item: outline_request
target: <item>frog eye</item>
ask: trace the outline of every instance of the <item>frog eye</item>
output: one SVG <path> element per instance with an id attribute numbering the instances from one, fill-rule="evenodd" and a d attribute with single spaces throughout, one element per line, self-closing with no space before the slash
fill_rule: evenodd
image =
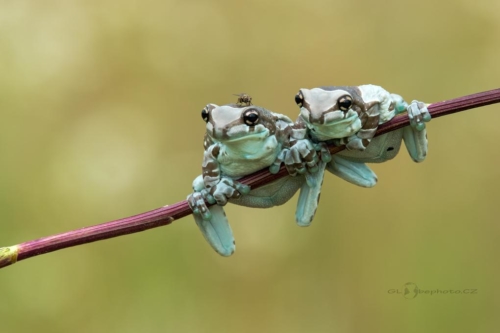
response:
<path id="1" fill-rule="evenodd" d="M 207 109 L 208 108 L 204 108 L 201 113 L 202 118 L 207 124 L 209 120 L 209 113 Z"/>
<path id="2" fill-rule="evenodd" d="M 352 97 L 348 95 L 343 95 L 345 96 L 340 97 L 337 102 L 340 110 L 345 112 L 348 111 L 352 104 Z"/>
<path id="3" fill-rule="evenodd" d="M 243 119 L 246 125 L 252 126 L 256 125 L 259 121 L 259 115 L 257 111 L 255 110 L 249 110 L 243 113 Z"/>
<path id="4" fill-rule="evenodd" d="M 295 100 L 296 104 L 300 107 L 302 107 L 303 103 L 303 97 L 300 91 L 295 95 Z"/>

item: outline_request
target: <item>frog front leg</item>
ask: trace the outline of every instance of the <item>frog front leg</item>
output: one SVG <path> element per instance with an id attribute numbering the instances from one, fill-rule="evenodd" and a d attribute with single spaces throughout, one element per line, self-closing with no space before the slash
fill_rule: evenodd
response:
<path id="1" fill-rule="evenodd" d="M 270 173 L 275 174 L 279 171 L 281 164 L 284 163 L 289 175 L 294 176 L 298 174 L 304 174 L 309 175 L 316 172 L 318 168 L 319 157 L 314 146 L 309 139 L 306 139 L 307 129 L 302 123 L 296 123 L 296 128 L 292 129 L 292 133 L 289 140 L 290 148 L 283 148 L 278 155 L 276 159 L 269 169 Z"/>
<path id="2" fill-rule="evenodd" d="M 376 185 L 378 180 L 376 174 L 364 163 L 350 161 L 338 156 L 332 155 L 332 161 L 327 164 L 326 169 L 333 174 L 355 185 L 368 188 Z"/>
<path id="3" fill-rule="evenodd" d="M 207 197 L 210 203 L 216 203 L 221 206 L 227 204 L 228 199 L 237 199 L 243 194 L 248 194 L 250 191 L 250 187 L 239 182 L 229 177 L 223 176 L 221 173 L 218 157 L 220 152 L 220 147 L 218 144 L 214 144 L 206 149 L 202 165 L 203 177 L 203 184 L 208 194 Z"/>
<path id="4" fill-rule="evenodd" d="M 420 162 L 424 160 L 427 154 L 428 148 L 428 144 L 427 135 L 425 127 L 425 123 L 431 121 L 431 116 L 425 104 L 418 101 L 414 101 L 406 107 L 410 121 L 410 125 L 402 129 L 403 133 L 403 138 L 406 147 L 412 159 L 416 162 Z"/>
<path id="5" fill-rule="evenodd" d="M 374 136 L 378 127 L 380 118 L 380 103 L 377 101 L 371 101 L 367 107 L 367 110 L 360 115 L 360 119 L 362 123 L 362 128 L 355 134 L 349 137 L 338 140 L 338 144 L 341 145 L 345 144 L 346 148 L 349 150 L 364 151 Z"/>
<path id="6" fill-rule="evenodd" d="M 202 166 L 203 174 L 197 177 L 193 183 L 193 188 L 194 192 L 189 196 L 187 200 L 192 211 L 195 221 L 205 238 L 214 249 L 220 254 L 224 256 L 229 256 L 235 251 L 235 244 L 233 234 L 222 206 L 227 203 L 228 198 L 239 198 L 242 193 L 248 193 L 250 189 L 249 187 L 226 177 L 222 177 L 220 173 L 220 168 L 217 159 L 220 148 L 216 143 L 205 150 Z M 218 203 L 210 207 L 206 205 L 205 200 L 211 204 Z"/>
<path id="7" fill-rule="evenodd" d="M 320 151 L 321 160 L 326 162 L 326 169 L 331 173 L 355 185 L 368 188 L 375 186 L 378 180 L 376 174 L 364 163 L 351 161 L 337 155 L 331 155 L 326 144 L 322 142 L 317 144 L 317 150 Z"/>

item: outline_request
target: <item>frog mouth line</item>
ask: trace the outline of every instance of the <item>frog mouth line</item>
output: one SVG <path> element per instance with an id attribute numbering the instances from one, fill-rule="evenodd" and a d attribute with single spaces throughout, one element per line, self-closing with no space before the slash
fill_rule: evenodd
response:
<path id="1" fill-rule="evenodd" d="M 355 130 L 352 126 L 359 118 L 357 114 L 356 114 L 347 118 L 320 125 L 311 124 L 311 129 L 315 135 L 320 135 L 328 138 L 329 139 L 342 138 L 346 136 L 346 132 L 350 132 L 348 135 L 352 134 L 351 132 Z"/>
<path id="2" fill-rule="evenodd" d="M 316 125 L 312 123 L 311 122 L 311 126 L 315 128 L 317 131 L 317 128 L 329 128 L 337 126 L 344 126 L 349 125 L 353 123 L 359 118 L 357 114 L 355 114 L 351 116 L 350 117 L 338 120 L 333 121 L 329 123 L 325 123 L 320 125 Z"/>
<path id="3" fill-rule="evenodd" d="M 255 140 L 260 140 L 264 139 L 269 136 L 269 129 L 265 128 L 264 130 L 250 134 L 249 135 L 250 132 L 243 133 L 239 136 L 234 138 L 230 138 L 226 135 L 228 134 L 223 134 L 221 138 L 210 135 L 211 139 L 215 141 L 227 143 L 236 143 L 240 141 Z"/>

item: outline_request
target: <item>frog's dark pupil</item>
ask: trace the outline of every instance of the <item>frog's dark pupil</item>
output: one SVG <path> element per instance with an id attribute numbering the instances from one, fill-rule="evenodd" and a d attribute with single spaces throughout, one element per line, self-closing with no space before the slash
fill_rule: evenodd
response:
<path id="1" fill-rule="evenodd" d="M 297 105 L 301 106 L 303 101 L 303 99 L 300 93 L 295 96 L 295 101 Z"/>
<path id="2" fill-rule="evenodd" d="M 394 150 L 394 147 L 389 147 L 388 146 L 387 151 L 391 151 Z"/>
<path id="3" fill-rule="evenodd" d="M 244 123 L 250 126 L 256 125 L 258 123 L 259 117 L 256 111 L 248 111 L 248 112 L 244 114 Z"/>
<path id="4" fill-rule="evenodd" d="M 338 100 L 339 108 L 343 111 L 347 111 L 350 107 L 352 105 L 352 101 L 350 97 L 351 96 L 343 96 Z"/>
<path id="5" fill-rule="evenodd" d="M 209 115 L 206 109 L 203 109 L 201 113 L 202 119 L 206 122 L 208 122 L 209 118 Z"/>

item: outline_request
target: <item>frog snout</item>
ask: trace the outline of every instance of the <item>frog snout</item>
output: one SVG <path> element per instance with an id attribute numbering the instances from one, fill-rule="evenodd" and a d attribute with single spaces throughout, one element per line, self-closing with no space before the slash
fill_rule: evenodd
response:
<path id="1" fill-rule="evenodd" d="M 220 140 L 221 139 L 224 137 L 227 130 L 223 127 L 214 127 L 212 132 L 212 136 L 215 138 Z"/>
<path id="2" fill-rule="evenodd" d="M 312 114 L 310 118 L 310 123 L 317 126 L 320 126 L 324 124 L 324 118 L 322 116 L 317 118 L 312 116 Z"/>

